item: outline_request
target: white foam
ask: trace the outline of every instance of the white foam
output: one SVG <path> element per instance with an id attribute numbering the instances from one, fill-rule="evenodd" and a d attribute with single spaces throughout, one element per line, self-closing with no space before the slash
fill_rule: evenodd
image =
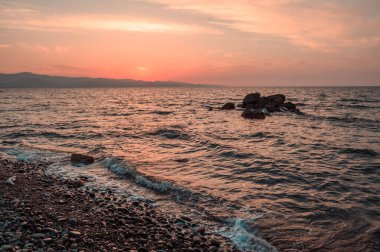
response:
<path id="1" fill-rule="evenodd" d="M 176 188 L 170 183 L 166 181 L 159 181 L 157 182 L 150 179 L 141 174 L 140 174 L 125 161 L 117 158 L 105 158 L 104 161 L 104 165 L 110 170 L 115 173 L 119 175 L 131 177 L 134 181 L 136 183 L 147 188 L 164 193 L 169 191 Z"/>
<path id="2" fill-rule="evenodd" d="M 250 223 L 254 222 L 256 219 L 233 219 L 229 228 L 225 231 L 220 233 L 225 236 L 229 238 L 231 241 L 235 243 L 238 248 L 243 251 L 247 250 L 251 250 L 259 252 L 277 252 L 277 249 L 270 244 L 264 239 L 259 237 L 257 230 L 248 227 Z"/>
<path id="3" fill-rule="evenodd" d="M 4 153 L 8 158 L 14 158 L 18 160 L 18 161 L 29 162 L 35 162 L 33 161 L 42 162 L 46 162 L 55 161 L 62 158 L 66 156 L 67 154 L 36 149 L 20 148 L 17 149 L 13 148 L 2 148 L 1 147 L 0 152 Z"/>

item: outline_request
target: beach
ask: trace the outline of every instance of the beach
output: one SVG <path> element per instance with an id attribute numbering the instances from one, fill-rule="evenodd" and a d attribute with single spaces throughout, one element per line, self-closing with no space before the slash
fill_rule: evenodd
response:
<path id="1" fill-rule="evenodd" d="M 161 212 L 154 206 L 145 202 L 122 200 L 111 192 L 101 193 L 83 189 L 87 180 L 68 180 L 46 175 L 45 170 L 48 164 L 33 164 L 0 158 L 0 251 L 238 251 L 230 241 L 222 236 L 210 233 L 204 228 L 185 216 L 172 216 Z M 6 179 L 15 176 L 14 185 Z"/>

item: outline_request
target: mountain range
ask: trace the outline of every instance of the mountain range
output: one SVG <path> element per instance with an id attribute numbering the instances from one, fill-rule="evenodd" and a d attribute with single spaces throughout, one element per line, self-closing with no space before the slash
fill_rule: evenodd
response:
<path id="1" fill-rule="evenodd" d="M 8 74 L 4 74 L 0 73 L 0 88 L 73 88 L 102 87 L 216 87 L 215 85 L 199 84 L 194 84 L 182 82 L 166 81 L 147 81 L 128 79 L 115 79 L 101 78 L 79 77 L 73 77 L 55 76 L 36 74 L 28 72 L 20 72 L 22 73 Z"/>

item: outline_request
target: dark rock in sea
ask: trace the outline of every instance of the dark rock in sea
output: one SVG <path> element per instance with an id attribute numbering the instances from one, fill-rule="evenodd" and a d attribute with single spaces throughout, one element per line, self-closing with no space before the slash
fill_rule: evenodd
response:
<path id="1" fill-rule="evenodd" d="M 227 102 L 229 103 L 224 104 L 221 109 L 222 110 L 231 110 L 235 109 L 235 104 L 231 102 Z"/>
<path id="2" fill-rule="evenodd" d="M 264 107 L 269 104 L 275 107 L 279 107 L 284 103 L 286 99 L 285 95 L 281 94 L 276 94 L 274 95 L 267 96 L 265 97 L 261 97 L 260 102 L 259 102 L 262 107 Z"/>
<path id="3" fill-rule="evenodd" d="M 261 107 L 259 103 L 255 103 L 257 104 L 248 104 L 243 108 L 250 109 L 259 109 Z"/>
<path id="4" fill-rule="evenodd" d="M 282 107 L 284 107 L 291 111 L 291 110 L 295 110 L 296 109 L 296 105 L 291 102 L 287 102 L 283 104 Z"/>
<path id="5" fill-rule="evenodd" d="M 265 119 L 265 114 L 260 111 L 261 110 L 253 109 L 245 109 L 241 115 L 243 117 L 249 119 Z"/>
<path id="6" fill-rule="evenodd" d="M 267 111 L 272 113 L 273 112 L 277 112 L 280 110 L 278 108 L 271 104 L 269 104 L 264 107 L 268 110 Z"/>
<path id="7" fill-rule="evenodd" d="M 242 107 L 244 108 L 249 104 L 254 104 L 259 102 L 260 100 L 260 93 L 251 93 L 249 94 L 244 97 Z"/>
<path id="8" fill-rule="evenodd" d="M 74 166 L 75 165 L 81 164 L 86 165 L 94 163 L 94 158 L 90 156 L 81 154 L 72 154 L 71 157 L 71 162 Z"/>

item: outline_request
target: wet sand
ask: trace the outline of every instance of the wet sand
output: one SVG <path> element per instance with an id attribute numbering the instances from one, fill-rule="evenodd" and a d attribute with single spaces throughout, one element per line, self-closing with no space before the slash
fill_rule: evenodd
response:
<path id="1" fill-rule="evenodd" d="M 217 234 L 208 233 L 204 228 L 185 216 L 170 216 L 159 211 L 158 207 L 144 202 L 133 202 L 117 198 L 112 192 L 104 193 L 88 191 L 84 188 L 85 180 L 64 180 L 44 174 L 47 164 L 34 164 L 8 160 L 0 157 L 0 251 L 238 251 L 234 245 L 227 239 Z M 6 181 L 12 176 L 16 176 L 14 185 Z"/>

